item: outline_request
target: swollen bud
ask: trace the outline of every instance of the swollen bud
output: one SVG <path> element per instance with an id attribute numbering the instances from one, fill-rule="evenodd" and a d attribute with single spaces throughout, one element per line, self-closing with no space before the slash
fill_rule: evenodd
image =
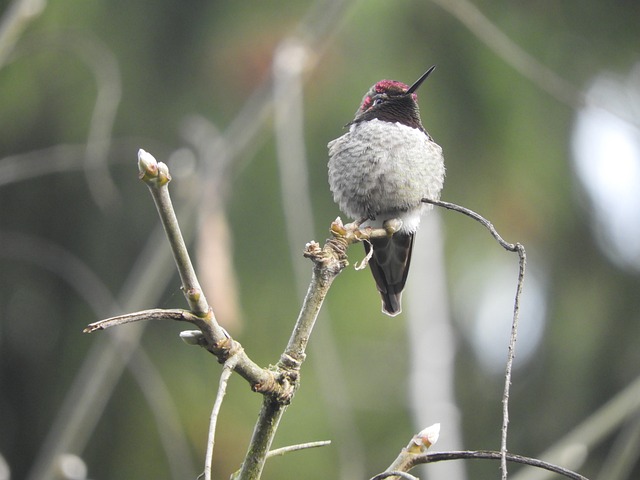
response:
<path id="1" fill-rule="evenodd" d="M 407 449 L 410 453 L 416 453 L 414 454 L 424 453 L 429 448 L 436 443 L 439 437 L 440 429 L 440 423 L 436 423 L 424 429 L 413 437 Z"/>
<path id="2" fill-rule="evenodd" d="M 139 178 L 149 185 L 153 184 L 160 186 L 167 184 L 171 179 L 167 165 L 161 162 L 157 162 L 154 156 L 142 149 L 139 149 L 138 154 L 138 160 Z"/>

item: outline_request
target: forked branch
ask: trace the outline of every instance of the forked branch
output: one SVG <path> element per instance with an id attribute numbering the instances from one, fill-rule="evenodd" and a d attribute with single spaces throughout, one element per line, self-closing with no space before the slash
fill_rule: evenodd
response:
<path id="1" fill-rule="evenodd" d="M 396 226 L 391 223 L 382 229 L 360 228 L 358 224 L 343 225 L 339 218 L 331 226 L 332 237 L 321 247 L 316 241 L 306 244 L 304 256 L 312 260 L 314 264 L 311 282 L 290 339 L 276 366 L 268 368 L 261 368 L 249 358 L 242 348 L 219 324 L 201 289 L 178 225 L 168 191 L 168 184 L 171 179 L 167 166 L 140 149 L 138 161 L 141 178 L 149 187 L 167 235 L 182 282 L 183 291 L 190 309 L 147 310 L 114 317 L 90 324 L 84 331 L 88 333 L 118 325 L 145 320 L 164 320 L 185 321 L 198 327 L 199 333 L 188 332 L 182 337 L 186 342 L 202 346 L 215 355 L 228 371 L 234 370 L 249 382 L 253 390 L 264 394 L 262 407 L 248 450 L 241 468 L 232 478 L 259 480 L 280 420 L 299 385 L 299 371 L 306 356 L 305 351 L 321 306 L 334 279 L 348 264 L 346 254 L 348 245 L 379 236 L 393 235 Z M 503 398 L 503 424 L 500 457 L 503 476 L 506 480 L 506 463 L 520 457 L 508 454 L 506 447 L 508 416 L 508 399 L 520 301 L 526 262 L 524 247 L 519 244 L 509 244 L 503 240 L 489 221 L 472 211 L 454 204 L 423 199 L 424 203 L 429 203 L 466 214 L 483 224 L 506 250 L 519 253 L 520 265 Z M 406 473 L 420 456 L 410 444 L 383 476 L 388 477 L 389 472 L 400 472 L 395 476 L 407 478 Z M 214 413 L 216 417 L 220 406 L 218 401 Z M 210 470 L 209 459 L 206 470 Z"/>
<path id="2" fill-rule="evenodd" d="M 199 331 L 184 332 L 183 338 L 187 343 L 203 346 L 217 357 L 220 363 L 225 363 L 225 372 L 235 371 L 249 382 L 253 390 L 264 395 L 263 404 L 246 457 L 240 470 L 235 476 L 240 479 L 259 479 L 281 416 L 293 397 L 299 383 L 299 371 L 306 355 L 305 350 L 323 301 L 334 279 L 347 264 L 346 247 L 351 241 L 337 236 L 328 240 L 322 249 L 316 242 L 308 243 L 303 255 L 314 262 L 312 279 L 300 313 L 287 346 L 276 367 L 262 368 L 251 360 L 240 345 L 218 324 L 201 288 L 182 236 L 169 194 L 168 185 L 171 179 L 167 166 L 142 149 L 138 154 L 139 176 L 149 187 L 167 236 L 182 283 L 182 288 L 190 310 L 176 309 L 152 309 L 105 319 L 87 326 L 84 331 L 88 333 L 119 325 L 146 320 L 162 320 L 185 321 L 198 327 Z M 211 448 L 213 443 L 215 423 L 226 384 L 227 374 L 221 380 L 221 394 L 212 414 L 211 429 L 209 435 Z M 211 452 L 208 451 L 205 476 L 209 477 Z"/>

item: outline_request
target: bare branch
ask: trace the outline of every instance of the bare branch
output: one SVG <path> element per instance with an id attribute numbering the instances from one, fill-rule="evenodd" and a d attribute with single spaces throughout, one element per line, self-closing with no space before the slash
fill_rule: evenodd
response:
<path id="1" fill-rule="evenodd" d="M 449 452 L 442 452 L 430 453 L 414 456 L 410 464 L 409 469 L 421 464 L 460 459 L 474 459 L 501 460 L 503 456 L 503 452 L 493 451 L 451 451 Z M 509 462 L 522 464 L 550 471 L 564 476 L 573 480 L 588 480 L 588 478 L 572 471 L 556 465 L 536 459 L 513 454 L 507 452 L 506 458 Z"/>
<path id="2" fill-rule="evenodd" d="M 109 318 L 92 323 L 84 329 L 84 333 L 90 333 L 116 326 L 137 322 L 151 320 L 168 320 L 189 322 L 197 326 L 203 334 L 204 343 L 196 342 L 218 357 L 220 363 L 225 363 L 231 357 L 238 357 L 237 361 L 233 363 L 235 371 L 250 383 L 252 390 L 265 394 L 275 393 L 281 395 L 281 388 L 275 379 L 273 372 L 262 368 L 251 360 L 244 351 L 240 343 L 232 339 L 222 327 L 218 327 L 223 332 L 221 340 L 214 335 L 210 324 L 207 319 L 196 315 L 189 311 L 181 309 L 150 309 Z"/>
<path id="3" fill-rule="evenodd" d="M 459 212 L 472 218 L 480 223 L 488 229 L 493 237 L 498 241 L 501 246 L 507 250 L 514 252 L 518 251 L 518 244 L 507 243 L 498 233 L 492 223 L 477 213 L 464 207 L 451 203 L 438 200 L 434 200 L 427 198 L 423 198 L 422 202 Z"/>
<path id="4" fill-rule="evenodd" d="M 242 480 L 254 480 L 260 478 L 272 442 L 280 420 L 299 384 L 299 370 L 306 356 L 305 350 L 322 303 L 334 279 L 347 265 L 346 255 L 347 241 L 343 238 L 338 237 L 327 240 L 323 249 L 315 242 L 308 243 L 303 255 L 314 262 L 312 279 L 289 342 L 277 365 L 278 373 L 278 382 L 282 387 L 283 395 L 277 396 L 273 395 L 265 396 L 258 420 L 256 424 L 248 450 L 241 468 L 233 477 Z"/>
<path id="5" fill-rule="evenodd" d="M 204 476 L 205 480 L 211 480 L 213 450 L 215 442 L 215 433 L 218 415 L 225 395 L 228 381 L 238 361 L 238 356 L 232 356 L 225 363 L 220 378 L 217 396 L 213 406 L 211 415 L 206 454 L 205 459 Z"/>
<path id="6" fill-rule="evenodd" d="M 523 245 L 519 243 L 514 244 L 508 243 L 501 237 L 491 222 L 475 212 L 464 207 L 452 203 L 422 198 L 422 202 L 431 204 L 462 213 L 472 218 L 485 226 L 502 247 L 509 251 L 518 253 L 519 259 L 519 270 L 515 297 L 510 339 L 509 343 L 502 401 L 503 411 L 503 419 L 501 431 L 501 465 L 502 479 L 507 480 L 507 443 L 509 416 L 509 400 L 512 371 L 519 318 L 520 302 L 524 281 L 526 265 L 526 253 Z"/>
<path id="7" fill-rule="evenodd" d="M 167 166 L 161 162 L 157 162 L 152 155 L 140 149 L 138 153 L 138 165 L 140 173 L 140 179 L 146 183 L 152 195 L 171 248 L 182 283 L 183 292 L 187 300 L 191 311 L 200 316 L 210 315 L 212 326 L 219 329 L 200 286 L 177 220 L 169 194 L 168 185 L 171 179 Z"/>
<path id="8" fill-rule="evenodd" d="M 280 456 L 284 455 L 288 453 L 312 448 L 316 448 L 330 445 L 331 441 L 327 440 L 325 441 L 307 442 L 307 443 L 292 445 L 272 450 L 267 454 L 267 458 L 271 458 L 276 456 Z"/>
<path id="9" fill-rule="evenodd" d="M 138 321 L 155 320 L 164 320 L 185 321 L 193 323 L 196 317 L 189 311 L 181 309 L 150 309 L 112 317 L 89 324 L 83 331 L 83 333 L 92 333 L 98 330 L 104 330 L 111 327 L 133 323 Z"/>
<path id="10" fill-rule="evenodd" d="M 509 417 L 509 397 L 513 363 L 515 355 L 515 347 L 517 336 L 521 296 L 523 287 L 526 265 L 526 253 L 524 247 L 517 242 L 516 247 L 519 258 L 519 268 L 516 292 L 514 300 L 514 307 L 509 345 L 508 350 L 503 396 L 503 421 L 501 431 L 501 468 L 503 480 L 507 480 L 507 440 Z"/>
<path id="11" fill-rule="evenodd" d="M 112 326 L 146 320 L 166 319 L 190 322 L 197 326 L 202 332 L 206 340 L 206 348 L 218 358 L 220 362 L 225 362 L 234 355 L 240 356 L 234 369 L 250 383 L 253 390 L 264 394 L 289 395 L 282 392 L 281 384 L 277 383 L 272 372 L 262 368 L 249 359 L 239 343 L 234 341 L 218 323 L 202 292 L 193 266 L 190 260 L 187 248 L 181 233 L 169 194 L 168 187 L 171 177 L 165 164 L 157 162 L 154 157 L 141 149 L 138 158 L 140 177 L 149 187 L 155 202 L 172 250 L 175 262 L 180 274 L 183 290 L 192 311 L 154 309 L 110 318 L 90 325 L 85 329 L 86 333 Z"/>

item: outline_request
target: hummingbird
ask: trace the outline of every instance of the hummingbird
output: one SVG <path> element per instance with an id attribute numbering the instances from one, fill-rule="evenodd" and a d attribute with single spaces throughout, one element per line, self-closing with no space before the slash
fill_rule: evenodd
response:
<path id="1" fill-rule="evenodd" d="M 434 69 L 435 64 L 410 86 L 395 80 L 382 80 L 373 85 L 364 96 L 353 120 L 346 125 L 348 132 L 329 143 L 328 179 L 333 198 L 343 213 L 354 219 L 360 227 L 383 228 L 388 220 L 398 219 L 402 222 L 399 230 L 387 237 L 371 239 L 363 243 L 367 256 L 373 250 L 369 265 L 382 300 L 382 312 L 390 316 L 401 314 L 401 296 L 408 274 L 415 235 L 419 227 L 421 215 L 433 206 L 422 202 L 422 197 L 438 201 L 444 183 L 445 171 L 442 149 L 432 138 L 422 125 L 416 91 Z"/>

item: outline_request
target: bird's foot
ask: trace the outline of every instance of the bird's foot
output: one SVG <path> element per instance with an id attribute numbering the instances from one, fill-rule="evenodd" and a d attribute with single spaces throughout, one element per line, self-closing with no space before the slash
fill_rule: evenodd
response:
<path id="1" fill-rule="evenodd" d="M 402 228 L 403 223 L 400 218 L 393 218 L 387 220 L 383 222 L 383 226 L 382 227 L 388 236 L 391 236 L 397 232 Z"/>
<path id="2" fill-rule="evenodd" d="M 340 217 L 338 217 L 331 225 L 331 233 L 335 236 L 344 238 L 349 243 L 355 243 L 369 238 L 370 234 L 373 229 L 370 227 L 360 228 L 360 226 L 366 219 L 361 219 L 344 225 Z"/>
<path id="3" fill-rule="evenodd" d="M 371 238 L 378 238 L 391 236 L 399 231 L 402 227 L 403 223 L 401 219 L 397 218 L 388 219 L 383 224 L 382 228 L 373 228 L 369 226 L 362 228 L 360 226 L 367 218 L 360 219 L 354 222 L 344 224 L 339 216 L 331 225 L 331 233 L 336 237 L 342 237 L 349 243 L 354 243 L 367 240 Z"/>

